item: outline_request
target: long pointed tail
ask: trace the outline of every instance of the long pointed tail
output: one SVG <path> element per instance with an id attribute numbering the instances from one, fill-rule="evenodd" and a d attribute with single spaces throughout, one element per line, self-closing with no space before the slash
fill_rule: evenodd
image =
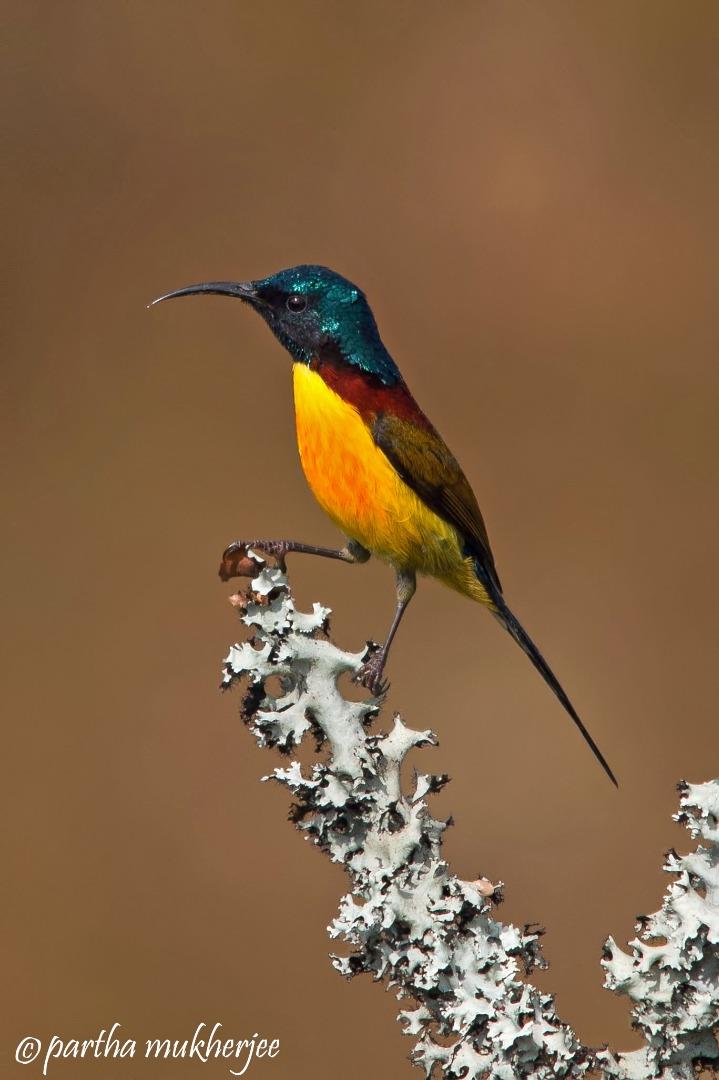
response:
<path id="1" fill-rule="evenodd" d="M 496 617 L 519 645 L 554 693 L 574 722 L 595 756 L 614 785 L 619 786 L 612 770 L 575 710 L 562 687 L 539 650 L 497 590 L 492 590 L 492 597 L 496 610 Z"/>

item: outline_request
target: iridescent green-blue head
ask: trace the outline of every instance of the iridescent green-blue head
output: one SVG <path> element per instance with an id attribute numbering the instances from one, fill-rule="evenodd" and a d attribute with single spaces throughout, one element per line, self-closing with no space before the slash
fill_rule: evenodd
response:
<path id="1" fill-rule="evenodd" d="M 373 314 L 363 292 L 350 281 L 328 268 L 316 265 L 299 265 L 258 280 L 246 282 L 209 282 L 182 288 L 158 298 L 155 303 L 178 296 L 211 293 L 239 298 L 254 308 L 264 319 L 274 334 L 297 362 L 310 364 L 314 359 L 346 364 L 375 377 L 386 385 L 392 385 L 401 379 L 399 371 L 382 343 Z"/>

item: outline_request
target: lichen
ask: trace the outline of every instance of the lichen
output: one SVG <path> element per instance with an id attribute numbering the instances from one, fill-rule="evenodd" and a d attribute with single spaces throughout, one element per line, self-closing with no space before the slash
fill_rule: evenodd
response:
<path id="1" fill-rule="evenodd" d="M 635 1003 L 632 1012 L 634 1026 L 643 1034 L 647 1046 L 634 1053 L 602 1056 L 607 1073 L 620 1077 L 693 1077 L 695 1067 L 715 1068 L 719 1058 L 716 1031 L 719 1020 L 719 779 L 699 785 L 680 783 L 680 810 L 674 819 L 686 825 L 693 837 L 700 837 L 705 843 L 683 857 L 672 850 L 667 853 L 664 869 L 674 876 L 658 912 L 640 918 L 636 927 L 639 936 L 630 942 L 631 955 L 621 950 L 611 937 L 606 943 L 603 964 L 606 970 L 605 987 L 628 996 Z"/>
<path id="2" fill-rule="evenodd" d="M 246 591 L 232 598 L 252 639 L 232 647 L 224 663 L 223 686 L 246 681 L 243 716 L 259 744 L 289 754 L 311 732 L 324 752 L 307 771 L 295 759 L 264 777 L 287 786 L 294 800 L 291 816 L 297 827 L 348 874 L 350 885 L 328 934 L 352 947 L 349 954 L 331 958 L 336 969 L 348 978 L 367 972 L 412 1003 L 398 1014 L 405 1034 L 416 1039 L 411 1058 L 429 1076 L 434 1072 L 449 1077 L 580 1077 L 591 1070 L 617 1077 L 691 1076 L 696 1066 L 717 1059 L 716 1026 L 719 995 L 719 879 L 717 875 L 719 782 L 682 788 L 680 819 L 707 843 L 688 856 L 669 855 L 666 867 L 676 877 L 659 912 L 643 921 L 629 957 L 610 938 L 604 961 L 607 987 L 633 998 L 635 1021 L 647 1040 L 644 1050 L 626 1054 L 588 1049 L 556 1014 L 553 997 L 541 992 L 526 979 L 534 967 L 545 967 L 538 934 L 497 919 L 498 889 L 485 879 L 472 882 L 457 879 L 440 853 L 446 822 L 433 818 L 426 799 L 445 784 L 448 777 L 415 772 L 411 785 L 402 785 L 401 770 L 408 753 L 437 744 L 432 731 L 412 731 L 396 714 L 389 732 L 373 731 L 379 700 L 349 701 L 337 685 L 341 675 L 356 676 L 368 651 L 345 652 L 328 640 L 328 609 L 316 604 L 310 614 L 297 611 L 284 572 L 251 553 L 256 575 Z M 274 676 L 280 690 L 272 694 L 266 684 Z M 660 935 L 667 944 L 651 944 Z"/>

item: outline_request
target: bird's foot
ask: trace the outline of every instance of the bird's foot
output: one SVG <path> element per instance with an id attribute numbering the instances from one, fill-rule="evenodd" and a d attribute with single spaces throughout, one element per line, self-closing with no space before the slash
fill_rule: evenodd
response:
<path id="1" fill-rule="evenodd" d="M 249 548 L 256 549 L 274 557 L 279 568 L 284 571 L 286 554 L 293 552 L 340 560 L 349 563 L 365 562 L 371 554 L 355 541 L 350 541 L 343 549 L 331 549 L 292 540 L 263 540 L 236 540 L 224 551 L 219 572 L 221 579 L 226 580 L 236 576 L 253 576 L 255 571 L 251 558 L 247 554 Z"/>
<path id="2" fill-rule="evenodd" d="M 257 573 L 257 565 L 248 554 L 248 549 L 256 549 L 272 556 L 276 559 L 280 567 L 284 567 L 284 559 L 291 546 L 288 541 L 278 540 L 236 540 L 227 547 L 223 553 L 219 570 L 219 576 L 223 581 L 227 581 L 234 577 L 254 577 Z"/>
<path id="3" fill-rule="evenodd" d="M 384 667 L 386 658 L 382 649 L 378 648 L 362 665 L 352 680 L 364 686 L 376 697 L 382 697 L 386 695 L 391 684 L 383 678 Z"/>

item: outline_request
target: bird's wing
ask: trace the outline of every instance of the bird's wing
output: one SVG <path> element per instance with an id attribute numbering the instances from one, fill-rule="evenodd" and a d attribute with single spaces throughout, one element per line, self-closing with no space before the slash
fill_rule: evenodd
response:
<path id="1" fill-rule="evenodd" d="M 501 594 L 501 586 L 494 562 L 486 528 L 475 495 L 459 464 L 438 433 L 431 428 L 425 429 L 408 420 L 385 413 L 377 416 L 372 427 L 372 434 L 375 442 L 407 485 L 438 515 L 455 527 L 468 544 L 468 554 L 475 555 Z"/>

